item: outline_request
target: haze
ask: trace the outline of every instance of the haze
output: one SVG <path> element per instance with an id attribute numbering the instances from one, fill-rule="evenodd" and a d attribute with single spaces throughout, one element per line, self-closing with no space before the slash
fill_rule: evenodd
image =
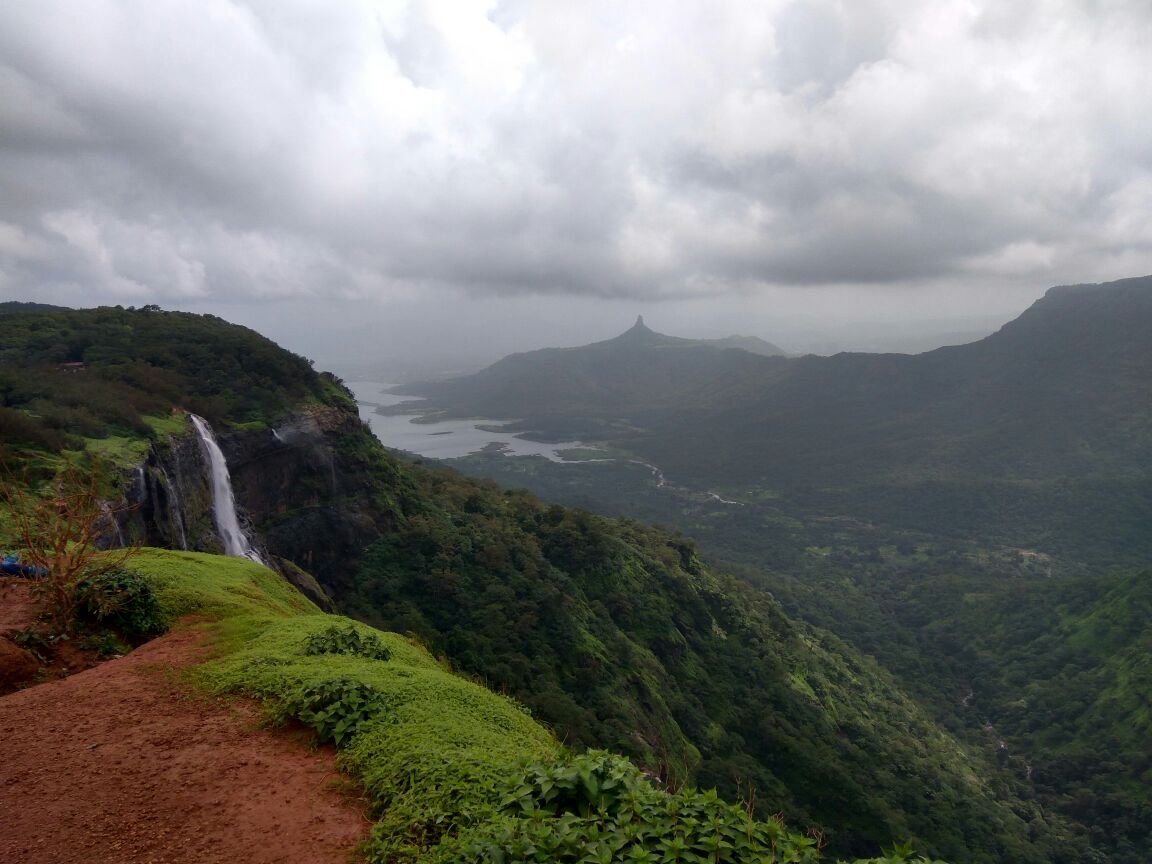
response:
<path id="1" fill-rule="evenodd" d="M 1108 280 L 1152 272 L 1152 123 L 1140 84 L 1152 78 L 1152 8 L 1144 2 L 812 0 L 725 3 L 291 2 L 43 1 L 0 5 L 0 297 L 79 306 L 152 303 L 239 320 L 338 370 L 471 367 L 516 350 L 610 338 L 641 314 L 657 330 L 690 337 L 756 334 L 793 351 L 918 350 L 979 337 L 1020 312 L 1051 285 Z"/>

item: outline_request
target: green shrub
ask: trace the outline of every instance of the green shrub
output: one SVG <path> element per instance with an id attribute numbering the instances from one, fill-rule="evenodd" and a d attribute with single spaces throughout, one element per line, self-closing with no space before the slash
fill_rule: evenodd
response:
<path id="1" fill-rule="evenodd" d="M 491 864 L 495 862 L 547 862 L 585 864 L 604 862 L 714 864 L 742 862 L 812 864 L 822 860 L 819 838 L 788 831 L 778 817 L 758 822 L 743 808 L 722 801 L 714 791 L 700 792 L 689 789 L 670 794 L 654 787 L 634 765 L 622 758 L 600 750 L 577 756 L 568 756 L 552 763 L 534 765 L 503 789 L 502 815 L 475 828 L 455 843 L 437 850 L 436 860 L 464 864 Z M 861 864 L 933 864 L 924 858 L 913 859 L 910 847 L 904 846 Z"/>
<path id="2" fill-rule="evenodd" d="M 672 795 L 655 788 L 629 761 L 604 752 L 592 752 L 529 768 L 516 784 L 507 786 L 502 803 L 504 817 L 475 828 L 452 853 L 456 861 L 479 863 L 505 861 L 548 862 L 580 864 L 602 862 L 783 862 L 816 862 L 820 858 L 817 840 L 787 831 L 779 820 L 755 821 L 743 808 L 722 801 L 715 792 L 687 790 Z"/>
<path id="3" fill-rule="evenodd" d="M 321 743 L 331 742 L 340 745 L 357 733 L 361 725 L 385 714 L 386 706 L 379 693 L 371 686 L 349 678 L 334 678 L 315 683 L 301 686 L 285 699 L 276 711 L 276 719 L 282 721 L 293 718 L 311 727 Z"/>
<path id="4" fill-rule="evenodd" d="M 76 585 L 77 596 L 76 617 L 79 622 L 103 626 L 127 637 L 156 636 L 169 630 L 170 622 L 148 580 L 137 572 L 124 568 L 114 569 L 83 577 Z"/>
<path id="5" fill-rule="evenodd" d="M 308 656 L 336 654 L 386 661 L 391 658 L 391 652 L 375 634 L 363 632 L 353 625 L 342 626 L 334 625 L 325 630 L 312 634 L 305 640 L 303 653 Z"/>
<path id="6" fill-rule="evenodd" d="M 82 649 L 94 651 L 102 659 L 109 659 L 127 654 L 132 650 L 131 646 L 126 644 L 112 632 L 106 630 L 81 640 L 78 644 Z"/>

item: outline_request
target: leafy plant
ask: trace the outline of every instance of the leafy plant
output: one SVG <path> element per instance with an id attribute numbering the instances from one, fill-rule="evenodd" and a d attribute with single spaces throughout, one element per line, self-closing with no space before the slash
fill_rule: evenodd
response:
<path id="1" fill-rule="evenodd" d="M 672 795 L 654 787 L 630 762 L 601 750 L 533 766 L 506 788 L 502 806 L 504 817 L 484 823 L 464 837 L 457 848 L 444 849 L 453 861 L 487 864 L 491 862 L 549 862 L 587 864 L 622 862 L 658 864 L 713 864 L 754 861 L 764 864 L 812 864 L 821 860 L 819 837 L 789 832 L 777 817 L 757 822 L 743 808 L 722 801 L 714 791 L 683 790 Z M 899 847 L 872 864 L 895 864 L 912 861 L 910 847 Z"/>
<path id="2" fill-rule="evenodd" d="M 167 631 L 169 623 L 149 582 L 137 572 L 119 567 L 82 578 L 77 585 L 77 616 L 83 622 L 93 622 L 107 627 L 125 636 L 144 636 L 157 635 Z"/>
<path id="3" fill-rule="evenodd" d="M 369 685 L 349 678 L 335 678 L 301 686 L 286 698 L 277 711 L 276 718 L 281 721 L 294 718 L 311 727 L 321 743 L 332 742 L 340 746 L 357 733 L 362 724 L 377 718 L 385 712 L 386 706 L 379 693 Z"/>
<path id="4" fill-rule="evenodd" d="M 310 656 L 336 654 L 362 657 L 362 658 L 386 661 L 391 658 L 391 651 L 373 634 L 363 632 L 353 625 L 349 624 L 345 626 L 334 625 L 322 631 L 312 634 L 305 640 L 303 654 Z"/>
<path id="5" fill-rule="evenodd" d="M 83 649 L 95 651 L 101 659 L 107 659 L 128 653 L 132 647 L 122 642 L 112 631 L 103 631 L 89 637 L 77 644 Z"/>
<path id="6" fill-rule="evenodd" d="M 16 645 L 32 654 L 43 663 L 50 661 L 55 645 L 64 638 L 61 634 L 54 634 L 30 627 L 22 629 L 7 631 L 6 636 Z"/>

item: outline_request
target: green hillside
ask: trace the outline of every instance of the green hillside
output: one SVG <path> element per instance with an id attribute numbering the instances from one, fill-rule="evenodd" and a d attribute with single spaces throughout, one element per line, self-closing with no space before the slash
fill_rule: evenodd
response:
<path id="1" fill-rule="evenodd" d="M 756 823 L 742 810 L 692 792 L 669 794 L 654 787 L 624 761 L 601 753 L 574 758 L 516 702 L 452 674 L 412 639 L 373 630 L 343 618 L 323 614 L 269 570 L 248 561 L 194 553 L 145 550 L 133 557 L 131 566 L 149 582 L 168 618 L 194 614 L 207 625 L 214 657 L 194 671 L 192 683 L 213 693 L 251 696 L 264 702 L 271 723 L 297 722 L 313 729 L 317 740 L 337 743 L 341 767 L 362 783 L 377 821 L 362 856 L 369 862 L 499 860 L 576 861 L 595 848 L 615 856 L 596 860 L 662 860 L 665 848 L 678 847 L 683 861 L 817 861 L 822 857 L 808 836 L 791 833 L 777 820 Z M 524 838 L 543 853 L 526 855 Z M 900 853 L 884 858 L 887 864 L 908 860 Z M 707 828 L 693 823 L 695 814 L 707 817 Z"/>
<path id="2" fill-rule="evenodd" d="M 933 725 L 881 670 L 830 635 L 788 621 L 775 602 L 710 571 L 700 563 L 690 542 L 635 523 L 607 520 L 459 479 L 451 474 L 423 472 L 418 487 L 437 510 L 411 519 L 370 549 L 361 568 L 354 612 L 379 626 L 418 634 L 460 667 L 524 701 L 569 743 L 610 748 L 637 758 L 673 782 L 698 782 L 734 798 L 751 784 L 765 813 L 783 811 L 793 820 L 822 826 L 831 848 L 856 853 L 901 836 L 955 860 L 1043 860 L 1025 839 L 1026 832 L 1051 833 L 1040 814 L 1016 800 L 1017 814 L 1003 810 L 983 766 Z M 982 829 L 998 822 L 1004 833 Z"/>
<path id="3" fill-rule="evenodd" d="M 105 453 L 110 437 L 142 444 L 115 451 L 156 460 L 155 471 L 179 453 L 189 427 L 175 408 L 203 399 L 220 432 L 238 496 L 273 555 L 314 572 L 341 609 L 398 631 L 416 634 L 460 669 L 510 693 L 577 747 L 608 747 L 633 757 L 669 782 L 715 785 L 732 801 L 753 796 L 760 814 L 780 812 L 820 829 L 832 854 L 868 854 L 901 837 L 957 861 L 1061 861 L 1056 850 L 1077 848 L 1064 826 L 1021 797 L 994 766 L 935 726 L 878 667 L 829 634 L 792 622 L 770 597 L 751 592 L 701 564 L 690 541 L 631 522 L 602 519 L 392 458 L 359 421 L 348 393 L 255 334 L 212 318 L 148 310 L 97 310 L 26 317 L 0 341 L 5 363 L 4 409 L 21 423 L 3 429 L 9 460 L 51 464 L 52 438 L 20 438 L 26 429 L 57 431 L 65 444 Z M 129 402 L 121 422 L 78 398 L 65 380 L 102 382 Z M 63 408 L 87 412 L 102 421 L 79 435 Z M 178 390 L 149 390 L 152 380 L 181 382 Z M 722 358 L 752 354 L 704 349 Z M 134 489 L 129 459 L 123 489 Z M 37 382 L 31 399 L 23 381 Z"/>
<path id="4" fill-rule="evenodd" d="M 330 387 L 312 371 L 309 361 L 290 353 L 253 331 L 209 316 L 164 312 L 155 307 L 127 309 L 105 307 L 93 310 L 65 310 L 39 314 L 24 312 L 6 317 L 0 332 L 0 403 L 3 407 L 3 439 L 15 443 L 76 446 L 78 437 L 97 438 L 121 434 L 151 435 L 145 416 L 166 416 L 176 406 L 195 412 L 214 422 L 269 422 L 305 401 L 329 399 Z"/>
<path id="5" fill-rule="evenodd" d="M 1152 838 L 1152 662 L 1152 571 L 1119 577 L 1084 577 L 1047 585 L 1031 584 L 1023 591 L 989 593 L 971 598 L 954 615 L 931 626 L 932 637 L 963 648 L 960 660 L 972 671 L 972 707 L 1009 743 L 1001 758 L 1015 762 L 1054 809 L 1090 826 L 1099 846 L 1110 850 L 1113 861 L 1144 861 Z"/>

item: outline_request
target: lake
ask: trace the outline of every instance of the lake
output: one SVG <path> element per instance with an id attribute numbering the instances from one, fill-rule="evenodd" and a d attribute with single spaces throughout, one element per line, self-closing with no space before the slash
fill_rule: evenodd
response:
<path id="1" fill-rule="evenodd" d="M 514 421 L 484 418 L 444 420 L 432 423 L 413 423 L 420 415 L 383 415 L 376 413 L 376 408 L 394 405 L 407 401 L 416 401 L 413 397 L 396 395 L 383 392 L 391 385 L 370 381 L 346 381 L 356 397 L 362 417 L 385 446 L 436 459 L 449 459 L 463 457 L 480 451 L 492 443 L 503 445 L 505 455 L 524 456 L 543 456 L 552 461 L 561 462 L 560 451 L 587 446 L 580 442 L 542 443 L 525 440 L 510 432 L 486 431 L 477 427 L 501 426 Z"/>

